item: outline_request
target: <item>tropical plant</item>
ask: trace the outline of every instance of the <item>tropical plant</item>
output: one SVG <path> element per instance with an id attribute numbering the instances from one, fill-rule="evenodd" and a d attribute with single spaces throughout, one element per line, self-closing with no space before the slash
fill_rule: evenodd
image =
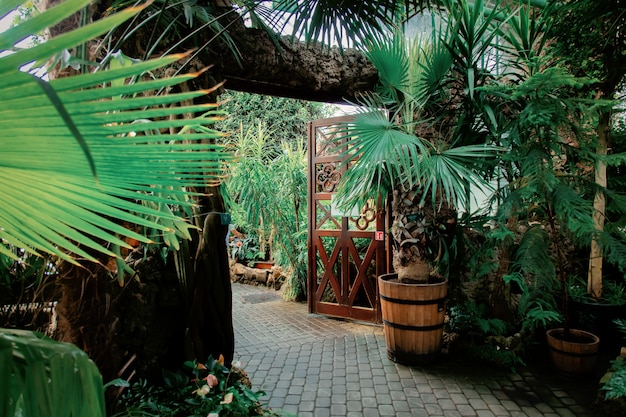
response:
<path id="1" fill-rule="evenodd" d="M 259 239 L 259 251 L 264 257 L 267 252 L 270 257 L 285 269 L 288 275 L 287 289 L 284 293 L 288 299 L 303 298 L 306 287 L 307 264 L 300 259 L 302 253 L 306 253 L 306 204 L 307 186 L 306 167 L 307 161 L 302 139 L 294 141 L 282 141 L 278 152 L 271 133 L 260 120 L 256 128 L 241 131 L 234 137 L 235 155 L 238 159 L 232 166 L 232 174 L 226 182 L 235 203 L 233 210 L 236 224 Z"/>
<path id="2" fill-rule="evenodd" d="M 604 400 L 617 399 L 622 399 L 626 397 L 626 362 L 622 351 L 622 354 L 612 361 L 607 373 L 600 379 L 600 391 L 604 393 Z M 622 334 L 622 338 L 626 340 L 626 321 L 623 319 L 617 319 L 612 322 Z"/>
<path id="3" fill-rule="evenodd" d="M 232 157 L 213 141 L 220 135 L 207 127 L 214 122 L 215 105 L 189 104 L 190 100 L 207 95 L 207 90 L 176 93 L 175 85 L 195 79 L 202 72 L 172 77 L 155 77 L 161 68 L 183 59 L 186 55 L 173 55 L 154 60 L 132 63 L 120 54 L 108 67 L 102 66 L 93 71 L 48 81 L 34 72 L 56 54 L 86 42 L 137 14 L 142 8 L 131 8 L 28 48 L 17 46 L 23 39 L 61 21 L 88 5 L 88 1 L 68 0 L 2 33 L 0 47 L 5 53 L 0 59 L 0 73 L 4 81 L 0 87 L 2 139 L 0 146 L 0 185 L 5 201 L 0 213 L 0 252 L 4 258 L 19 260 L 17 248 L 42 256 L 53 255 L 63 260 L 56 267 L 63 275 L 63 297 L 71 301 L 58 304 L 62 324 L 68 322 L 68 307 L 85 313 L 82 289 L 88 284 L 113 285 L 112 275 L 116 273 L 120 284 L 129 270 L 121 255 L 122 249 L 133 250 L 132 241 L 150 244 L 158 241 L 176 250 L 197 227 L 185 217 L 205 195 L 197 191 L 220 180 L 223 166 Z M 100 366 L 100 371 L 109 378 L 118 372 L 120 358 L 103 357 L 100 353 L 111 345 L 110 332 L 81 332 L 80 344 Z M 80 320 L 97 319 L 88 328 L 106 325 L 103 316 L 83 314 Z M 0 11 L 3 16 L 21 2 L 3 0 Z M 70 325 L 65 325 L 66 334 L 57 333 L 67 341 L 76 335 Z M 87 307 L 96 310 L 100 305 L 92 299 Z M 78 292 L 66 291 L 72 284 Z M 33 64 L 33 69 L 26 70 L 24 65 Z M 206 352 L 193 356 L 206 357 Z M 104 337 L 95 341 L 88 337 Z"/>
<path id="4" fill-rule="evenodd" d="M 574 76 L 560 63 L 547 45 L 545 32 L 550 21 L 550 10 L 544 11 L 542 16 L 536 16 L 522 8 L 503 33 L 504 44 L 500 47 L 512 62 L 511 71 L 498 87 L 490 86 L 481 89 L 497 97 L 494 101 L 506 112 L 506 119 L 500 120 L 501 144 L 509 150 L 501 159 L 498 172 L 504 185 L 495 193 L 492 202 L 496 209 L 490 236 L 502 244 L 500 272 L 507 284 L 515 283 L 523 291 L 518 306 L 523 318 L 523 329 L 545 328 L 562 318 L 567 332 L 569 327 L 567 285 L 569 274 L 581 272 L 570 255 L 596 241 L 608 261 L 623 269 L 624 242 L 623 233 L 618 230 L 599 230 L 594 224 L 594 194 L 599 188 L 592 185 L 593 166 L 600 159 L 595 150 L 597 142 L 587 127 L 597 120 L 596 109 L 606 106 L 606 102 L 584 100 L 592 80 Z M 610 192 L 615 197 L 614 210 L 621 211 L 618 194 Z"/>
<path id="5" fill-rule="evenodd" d="M 101 417 L 105 416 L 104 390 L 101 376 L 98 369 L 85 353 L 72 344 L 60 343 L 34 332 L 19 330 L 0 329 L 0 380 L 3 388 L 0 392 L 0 415 L 7 417 L 21 416 L 26 417 L 44 416 L 59 417 L 74 415 Z"/>
<path id="6" fill-rule="evenodd" d="M 114 416 L 147 416 L 174 417 L 182 414 L 190 416 L 215 416 L 232 417 L 257 415 L 266 416 L 277 416 L 273 412 L 260 404 L 260 398 L 266 394 L 262 391 L 253 391 L 247 378 L 243 372 L 236 368 L 224 366 L 224 357 L 217 358 L 209 357 L 205 364 L 193 361 L 184 363 L 184 369 L 176 372 L 163 370 L 163 382 L 159 384 L 152 384 L 145 380 L 141 380 L 131 385 L 120 400 L 119 408 L 122 409 Z"/>
<path id="7" fill-rule="evenodd" d="M 485 35 L 494 24 L 494 12 L 484 17 L 482 2 L 475 2 L 473 8 L 464 1 L 459 9 L 456 4 L 448 3 L 445 12 L 435 23 L 430 43 L 425 35 L 408 41 L 403 30 L 398 30 L 394 36 L 369 44 L 365 54 L 379 71 L 380 83 L 378 91 L 363 96 L 359 103 L 364 108 L 347 127 L 346 133 L 349 138 L 345 155 L 351 165 L 342 181 L 338 197 L 344 207 L 363 206 L 367 200 L 392 198 L 394 266 L 401 280 L 426 281 L 431 273 L 433 261 L 441 261 L 440 272 L 449 254 L 448 248 L 457 222 L 457 208 L 469 208 L 470 187 L 480 188 L 485 185 L 480 173 L 487 169 L 487 161 L 497 153 L 497 149 L 488 145 L 481 114 L 475 104 L 475 87 L 487 72 L 477 59 L 489 44 L 490 35 Z"/>
<path id="8" fill-rule="evenodd" d="M 25 64 L 45 62 L 55 54 L 100 34 L 137 13 L 141 9 L 130 9 L 27 49 L 20 49 L 14 46 L 26 37 L 42 30 L 85 6 L 87 1 L 69 0 L 3 33 L 0 49 L 14 52 L 0 58 L 0 73 L 5 81 L 0 89 L 2 104 L 2 133 L 0 183 L 5 200 L 0 216 L 0 238 L 8 244 L 38 253 L 50 253 L 72 263 L 77 263 L 76 256 L 93 262 L 97 259 L 85 249 L 92 249 L 118 259 L 117 247 L 132 248 L 121 236 L 149 243 L 147 237 L 119 224 L 125 222 L 160 231 L 167 243 L 177 247 L 179 238 L 188 238 L 192 225 L 169 209 L 168 204 L 191 208 L 195 194 L 188 189 L 217 178 L 222 160 L 229 157 L 219 146 L 203 142 L 218 135 L 205 127 L 214 119 L 205 115 L 191 120 L 176 118 L 191 111 L 210 114 L 211 108 L 204 106 L 165 106 L 206 94 L 198 92 L 165 95 L 145 94 L 191 79 L 194 75 L 124 82 L 181 59 L 180 55 L 49 81 L 21 69 Z M 3 16 L 20 2 L 3 2 Z M 1 254 L 15 259 L 14 253 L 1 244 Z M 184 128 L 177 134 L 162 133 L 163 128 Z"/>
<path id="9" fill-rule="evenodd" d="M 549 33 L 554 40 L 554 48 L 560 59 L 577 75 L 584 75 L 594 80 L 589 89 L 594 98 L 599 100 L 596 107 L 595 133 L 597 137 L 592 165 L 594 171 L 595 193 L 593 203 L 593 218 L 597 232 L 591 240 L 587 281 L 587 290 L 596 300 L 602 297 L 602 286 L 604 261 L 607 254 L 607 242 L 603 242 L 606 228 L 612 229 L 612 222 L 608 212 L 618 199 L 608 187 L 607 167 L 623 165 L 623 158 L 611 154 L 618 144 L 618 137 L 613 137 L 611 126 L 615 123 L 616 103 L 612 101 L 626 80 L 626 45 L 623 34 L 625 25 L 626 7 L 622 2 L 606 2 L 600 6 L 592 0 L 581 0 L 577 1 L 558 1 L 550 2 L 549 9 L 553 11 Z"/>
<path id="10" fill-rule="evenodd" d="M 329 116 L 333 107 L 327 104 L 310 102 L 299 100 L 226 90 L 220 96 L 220 108 L 227 116 L 215 124 L 215 129 L 234 137 L 240 129 L 245 131 L 255 128 L 260 121 L 271 129 L 270 140 L 276 143 L 276 151 L 280 151 L 282 142 L 296 142 L 306 139 L 308 123 L 313 120 Z"/>

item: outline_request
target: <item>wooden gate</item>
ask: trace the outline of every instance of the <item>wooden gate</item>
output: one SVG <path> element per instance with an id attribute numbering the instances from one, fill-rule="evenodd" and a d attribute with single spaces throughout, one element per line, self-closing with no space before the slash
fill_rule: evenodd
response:
<path id="1" fill-rule="evenodd" d="M 348 116 L 315 121 L 309 124 L 309 251 L 308 296 L 309 312 L 373 322 L 381 322 L 377 283 L 377 276 L 387 272 L 385 252 L 385 218 L 383 210 L 377 208 L 373 203 L 346 214 L 336 212 L 333 201 L 337 185 L 347 168 L 340 159 L 340 155 L 344 148 L 345 141 L 337 141 L 339 124 L 351 120 Z"/>

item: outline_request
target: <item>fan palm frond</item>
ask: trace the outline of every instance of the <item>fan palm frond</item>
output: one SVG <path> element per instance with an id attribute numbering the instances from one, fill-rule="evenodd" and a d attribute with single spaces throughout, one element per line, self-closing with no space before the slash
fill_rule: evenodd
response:
<path id="1" fill-rule="evenodd" d="M 123 221 L 186 237 L 187 233 L 178 216 L 142 203 L 193 205 L 193 195 L 187 187 L 201 186 L 210 181 L 219 180 L 222 165 L 231 157 L 218 146 L 210 143 L 218 134 L 207 127 L 214 121 L 214 106 L 175 105 L 208 93 L 204 91 L 156 96 L 154 90 L 175 85 L 199 75 L 189 74 L 165 79 L 141 80 L 131 84 L 120 82 L 163 67 L 184 57 L 176 55 L 132 65 L 59 79 L 48 82 L 20 70 L 25 64 L 45 61 L 58 52 L 102 34 L 140 10 L 136 8 L 124 11 L 50 40 L 44 44 L 21 50 L 0 58 L 0 126 L 2 130 L 0 148 L 0 189 L 5 203 L 0 211 L 0 240 L 36 252 L 47 252 L 75 262 L 67 251 L 86 259 L 95 260 L 83 248 L 89 247 L 115 257 L 112 251 L 101 245 L 101 241 L 128 247 L 118 235 L 127 236 L 145 242 L 149 241 L 146 237 L 117 225 L 117 221 Z M 0 49 L 9 49 L 29 35 L 40 31 L 87 5 L 89 0 L 69 0 L 4 33 L 0 41 Z M 200 112 L 204 115 L 184 120 L 184 114 Z M 0 245 L 0 251 L 11 257 L 11 252 Z M 180 226 L 172 230 L 173 222 Z"/>
<path id="2" fill-rule="evenodd" d="M 399 2 L 391 1 L 374 1 L 352 0 L 347 1 L 329 0 L 308 1 L 304 0 L 278 0 L 273 3 L 277 13 L 276 22 L 281 22 L 282 26 L 280 31 L 292 26 L 291 32 L 294 36 L 303 38 L 307 43 L 320 42 L 330 45 L 336 44 L 340 47 L 353 46 L 367 39 L 377 38 L 389 28 L 393 26 L 394 20 L 401 8 Z"/>

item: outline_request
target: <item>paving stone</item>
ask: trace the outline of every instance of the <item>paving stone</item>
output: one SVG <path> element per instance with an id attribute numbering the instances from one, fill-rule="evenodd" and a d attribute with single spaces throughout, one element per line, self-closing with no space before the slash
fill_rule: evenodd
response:
<path id="1" fill-rule="evenodd" d="M 365 408 L 364 407 L 362 416 L 365 417 L 379 417 L 380 415 L 377 408 Z"/>
<path id="2" fill-rule="evenodd" d="M 490 403 L 489 408 L 495 416 L 507 416 L 510 414 L 508 410 L 506 408 L 499 404 L 493 405 L 495 404 L 491 404 Z"/>
<path id="3" fill-rule="evenodd" d="M 318 397 L 316 400 L 315 405 L 316 403 L 316 407 L 322 407 L 320 408 L 330 407 L 331 402 L 330 397 Z"/>
<path id="4" fill-rule="evenodd" d="M 482 398 L 472 398 L 468 400 L 470 404 L 475 410 L 485 410 L 489 408 Z"/>
<path id="5" fill-rule="evenodd" d="M 315 417 L 330 417 L 331 414 L 330 409 L 331 408 L 321 407 L 316 407 L 315 412 Z"/>
<path id="6" fill-rule="evenodd" d="M 504 408 L 510 412 L 513 411 L 519 411 L 520 409 L 519 405 L 513 401 L 511 400 L 503 400 L 502 399 L 501 404 Z"/>
<path id="7" fill-rule="evenodd" d="M 379 405 L 380 404 L 391 404 L 392 402 L 392 400 L 391 395 L 387 394 L 382 394 L 377 392 L 375 397 Z"/>
<path id="8" fill-rule="evenodd" d="M 425 404 L 423 402 L 421 398 L 409 397 L 407 397 L 407 402 L 408 402 L 411 409 L 418 408 L 425 408 Z"/>
<path id="9" fill-rule="evenodd" d="M 439 406 L 444 410 L 456 410 L 457 408 L 457 406 L 452 400 L 448 399 L 442 399 L 438 401 Z"/>
<path id="10" fill-rule="evenodd" d="M 556 414 L 561 417 L 577 417 L 577 415 L 573 413 L 573 411 L 567 408 L 558 408 L 554 410 Z"/>
<path id="11" fill-rule="evenodd" d="M 361 392 L 359 391 L 354 391 L 348 390 L 346 394 L 346 397 L 348 401 L 352 400 L 356 400 L 360 401 L 361 399 Z"/>
<path id="12" fill-rule="evenodd" d="M 374 384 L 372 380 L 370 379 L 361 379 L 359 382 L 360 386 L 362 387 L 373 388 L 374 386 Z"/>
<path id="13" fill-rule="evenodd" d="M 345 416 L 347 412 L 347 408 L 346 404 L 331 404 L 330 410 L 331 414 L 331 416 Z"/>
<path id="14" fill-rule="evenodd" d="M 462 390 L 463 395 L 469 400 L 470 399 L 477 399 L 481 397 L 480 393 L 477 391 L 472 387 L 473 388 L 466 388 Z"/>
<path id="15" fill-rule="evenodd" d="M 416 408 L 411 410 L 411 413 L 413 417 L 430 417 L 430 414 L 427 412 L 429 411 L 424 408 Z"/>
<path id="16" fill-rule="evenodd" d="M 303 386 L 292 385 L 289 389 L 288 392 L 290 395 L 296 395 L 301 396 L 303 392 Z"/>
<path id="17" fill-rule="evenodd" d="M 347 398 L 346 394 L 344 394 L 334 393 L 331 397 L 331 404 L 345 404 L 347 400 Z"/>
<path id="18" fill-rule="evenodd" d="M 552 407 L 547 404 L 541 403 L 539 403 L 535 405 L 535 407 L 536 409 L 544 414 L 549 413 L 554 413 L 554 409 Z"/>
<path id="19" fill-rule="evenodd" d="M 525 416 L 530 417 L 542 417 L 543 413 L 538 410 L 534 407 L 523 407 L 522 406 L 521 411 Z"/>
<path id="20" fill-rule="evenodd" d="M 288 395 L 285 399 L 284 404 L 287 405 L 298 405 L 301 401 L 301 397 L 298 395 Z"/>
<path id="21" fill-rule="evenodd" d="M 315 408 L 315 401 L 306 401 L 302 400 L 298 403 L 299 405 L 298 410 L 299 414 L 299 416 L 301 412 L 310 411 L 312 412 Z"/>
<path id="22" fill-rule="evenodd" d="M 265 389 L 268 395 L 262 400 L 272 408 L 301 417 L 355 417 L 359 416 L 436 417 L 584 417 L 593 399 L 593 381 L 588 382 L 592 394 L 585 394 L 585 384 L 565 382 L 547 371 L 523 369 L 514 374 L 489 369 L 477 364 L 447 362 L 447 357 L 431 367 L 409 367 L 391 362 L 387 356 L 382 328 L 308 314 L 306 304 L 282 301 L 275 291 L 261 287 L 233 284 L 233 316 L 235 331 L 235 360 L 240 360 L 255 389 Z M 248 302 L 246 298 L 256 296 L 270 301 L 255 303 Z"/>
<path id="23" fill-rule="evenodd" d="M 400 391 L 404 390 L 405 388 L 399 381 L 391 381 L 387 383 L 387 387 L 391 390 Z M 414 387 L 407 387 L 406 389 L 411 389 Z"/>
<path id="24" fill-rule="evenodd" d="M 443 411 L 439 405 L 437 404 L 430 404 L 426 403 L 425 406 L 426 409 L 431 416 L 438 415 L 443 415 Z"/>
<path id="25" fill-rule="evenodd" d="M 477 411 L 468 404 L 460 404 L 462 405 L 457 405 L 457 409 L 462 416 L 467 417 L 473 417 L 477 415 Z"/>
<path id="26" fill-rule="evenodd" d="M 433 394 L 439 399 L 449 399 L 450 397 L 450 393 L 444 388 L 436 388 L 438 389 L 433 389 Z"/>
<path id="27" fill-rule="evenodd" d="M 346 404 L 347 410 L 353 412 L 361 412 L 363 408 L 362 402 L 359 400 L 348 400 Z"/>
<path id="28" fill-rule="evenodd" d="M 393 407 L 396 412 L 402 412 L 406 411 L 406 412 L 410 411 L 410 407 L 408 401 L 401 400 L 399 401 L 393 401 L 392 404 Z"/>
<path id="29" fill-rule="evenodd" d="M 430 404 L 428 403 L 435 404 L 439 402 L 437 398 L 434 394 L 420 394 L 420 397 L 425 404 Z"/>
<path id="30" fill-rule="evenodd" d="M 389 386 L 387 385 L 376 385 L 375 388 L 376 395 L 391 395 L 391 391 Z"/>
<path id="31" fill-rule="evenodd" d="M 469 402 L 466 396 L 461 393 L 451 393 L 450 397 L 450 401 L 457 405 L 465 404 L 469 404 Z"/>

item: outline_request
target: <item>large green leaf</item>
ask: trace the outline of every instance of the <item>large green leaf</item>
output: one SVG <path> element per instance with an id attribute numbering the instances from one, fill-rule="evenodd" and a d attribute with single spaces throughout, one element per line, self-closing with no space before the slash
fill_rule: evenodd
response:
<path id="1" fill-rule="evenodd" d="M 82 416 L 105 417 L 104 389 L 101 376 L 98 369 L 85 353 L 72 344 L 57 342 L 29 331 L 0 329 L 0 380 L 2 384 L 0 395 L 2 416 L 12 417 L 16 416 L 31 417 L 47 416 L 52 417 Z"/>
<path id="2" fill-rule="evenodd" d="M 57 52 L 88 41 L 138 12 L 139 9 L 130 9 L 50 40 L 39 46 L 0 57 L 0 131 L 0 191 L 5 203 L 0 211 L 0 240 L 37 252 L 43 251 L 74 261 L 68 251 L 86 259 L 95 260 L 85 249 L 90 248 L 115 256 L 102 245 L 102 241 L 124 246 L 121 235 L 149 243 L 148 238 L 119 226 L 120 220 L 184 238 L 189 238 L 187 229 L 172 211 L 162 209 L 162 204 L 193 205 L 193 194 L 188 189 L 220 180 L 223 164 L 231 158 L 221 147 L 211 143 L 219 134 L 208 128 L 215 120 L 215 105 L 183 105 L 208 91 L 173 94 L 158 94 L 200 74 L 188 74 L 166 78 L 141 78 L 149 70 L 152 74 L 185 56 L 176 55 L 108 70 L 101 70 L 47 82 L 21 70 L 22 66 L 33 61 L 45 61 Z M 85 6 L 86 0 L 69 0 L 3 34 L 0 46 L 10 48 L 29 34 L 34 34 Z M 203 115 L 190 119 L 185 116 L 191 113 Z"/>

